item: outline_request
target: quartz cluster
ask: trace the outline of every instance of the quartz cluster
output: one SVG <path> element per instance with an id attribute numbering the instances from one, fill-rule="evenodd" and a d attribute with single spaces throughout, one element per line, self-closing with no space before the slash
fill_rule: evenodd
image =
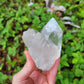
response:
<path id="1" fill-rule="evenodd" d="M 35 30 L 31 28 L 30 27 L 27 31 L 23 32 L 23 36 L 22 37 L 25 44 L 28 48 L 29 50 L 29 52 L 36 65 L 39 69 L 45 70 L 49 70 L 53 65 L 55 62 L 60 56 L 61 51 L 62 37 L 63 33 L 60 27 L 54 18 L 51 18 L 49 22 L 44 26 L 41 32 L 42 33 L 35 31 L 37 30 Z"/>

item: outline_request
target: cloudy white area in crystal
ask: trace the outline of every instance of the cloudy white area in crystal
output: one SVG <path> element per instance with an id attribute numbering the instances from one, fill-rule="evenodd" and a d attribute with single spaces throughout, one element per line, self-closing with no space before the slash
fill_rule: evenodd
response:
<path id="1" fill-rule="evenodd" d="M 52 18 L 44 27 L 41 32 L 41 33 L 34 30 L 35 29 L 29 28 L 27 31 L 23 32 L 23 36 L 22 37 L 25 44 L 28 48 L 31 56 L 35 63 L 38 68 L 44 70 L 48 70 L 52 67 L 56 60 L 57 59 L 60 57 L 61 49 L 62 39 L 62 35 L 63 33 L 60 27 L 54 18 Z"/>

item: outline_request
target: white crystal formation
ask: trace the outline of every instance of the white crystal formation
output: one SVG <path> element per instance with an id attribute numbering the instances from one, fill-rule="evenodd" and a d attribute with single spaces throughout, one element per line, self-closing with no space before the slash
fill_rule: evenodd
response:
<path id="1" fill-rule="evenodd" d="M 29 51 L 30 54 L 35 63 L 38 68 L 44 70 L 48 70 L 52 67 L 56 60 L 60 57 L 61 49 L 62 37 L 62 33 L 63 33 L 60 27 L 54 18 L 52 18 L 44 27 L 41 32 L 41 33 L 36 31 L 33 29 L 29 28 L 27 31 L 23 32 L 23 36 L 22 37 L 26 46 L 28 47 Z"/>

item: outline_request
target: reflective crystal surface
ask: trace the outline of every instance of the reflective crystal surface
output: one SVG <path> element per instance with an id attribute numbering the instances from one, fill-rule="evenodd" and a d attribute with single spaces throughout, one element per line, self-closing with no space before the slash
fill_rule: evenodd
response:
<path id="1" fill-rule="evenodd" d="M 34 30 L 30 28 L 26 31 L 22 33 L 24 34 L 23 35 L 22 37 L 26 46 L 28 47 L 30 54 L 35 63 L 38 68 L 44 70 L 48 70 L 52 67 L 56 60 L 57 59 L 60 57 L 61 50 L 62 38 L 62 33 L 63 33 L 60 27 L 54 18 L 52 18 L 44 27 L 41 32 L 41 33 Z"/>

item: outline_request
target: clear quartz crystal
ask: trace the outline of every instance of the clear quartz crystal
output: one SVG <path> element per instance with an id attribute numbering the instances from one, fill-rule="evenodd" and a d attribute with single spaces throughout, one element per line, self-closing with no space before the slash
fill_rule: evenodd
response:
<path id="1" fill-rule="evenodd" d="M 52 67 L 55 62 L 60 56 L 61 51 L 62 37 L 63 32 L 62 31 L 60 27 L 54 18 L 52 18 L 44 27 L 41 32 L 41 33 L 29 28 L 27 31 L 23 32 L 23 36 L 22 37 L 24 41 L 25 44 L 29 49 L 30 54 L 35 63 L 38 68 L 44 70 L 48 70 Z"/>

